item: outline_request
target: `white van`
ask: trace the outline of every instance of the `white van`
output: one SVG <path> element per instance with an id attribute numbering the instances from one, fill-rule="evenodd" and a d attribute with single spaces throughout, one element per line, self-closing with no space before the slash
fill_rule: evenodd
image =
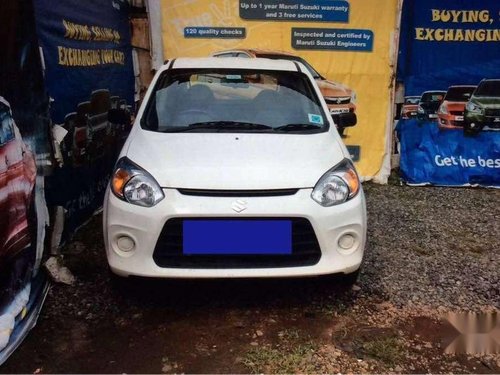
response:
<path id="1" fill-rule="evenodd" d="M 118 275 L 177 278 L 286 277 L 341 273 L 354 283 L 363 256 L 366 237 L 366 215 L 365 200 L 359 178 L 337 131 L 321 93 L 312 76 L 301 63 L 279 60 L 231 58 L 223 59 L 213 58 L 183 59 L 170 61 L 156 74 L 114 171 L 104 204 L 104 228 L 107 257 L 111 270 Z"/>

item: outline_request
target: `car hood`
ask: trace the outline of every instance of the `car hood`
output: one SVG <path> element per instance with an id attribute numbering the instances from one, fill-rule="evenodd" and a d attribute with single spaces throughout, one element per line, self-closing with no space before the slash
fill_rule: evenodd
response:
<path id="1" fill-rule="evenodd" d="M 500 108 L 500 97 L 471 97 L 471 102 L 485 108 Z"/>
<path id="2" fill-rule="evenodd" d="M 403 110 L 408 111 L 416 111 L 418 107 L 418 105 L 416 104 L 404 104 L 403 106 Z"/>
<path id="3" fill-rule="evenodd" d="M 422 108 L 428 112 L 436 112 L 439 107 L 441 103 L 442 102 L 420 102 L 420 104 L 419 104 Z"/>
<path id="4" fill-rule="evenodd" d="M 329 80 L 317 79 L 316 82 L 321 92 L 324 97 L 350 97 L 352 93 L 351 89 L 339 83 L 334 82 Z"/>
<path id="5" fill-rule="evenodd" d="M 343 148 L 330 132 L 315 134 L 215 133 L 158 133 L 140 129 L 132 135 L 126 155 L 131 160 L 149 172 L 162 187 L 173 188 L 236 190 L 302 188 L 313 188 L 321 175 L 344 159 Z"/>
<path id="6" fill-rule="evenodd" d="M 443 105 L 445 104 L 447 107 L 449 112 L 450 111 L 464 111 L 464 110 L 466 103 L 467 102 L 461 101 L 445 101 L 444 100 Z"/>

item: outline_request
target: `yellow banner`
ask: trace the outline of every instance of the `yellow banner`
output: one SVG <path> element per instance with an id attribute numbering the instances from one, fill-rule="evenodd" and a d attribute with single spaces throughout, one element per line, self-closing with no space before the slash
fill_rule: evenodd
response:
<path id="1" fill-rule="evenodd" d="M 237 49 L 258 49 L 287 52 L 304 58 L 328 81 L 337 86 L 338 90 L 332 89 L 322 92 L 331 96 L 330 109 L 336 113 L 354 111 L 358 120 L 355 126 L 345 128 L 343 139 L 348 146 L 362 176 L 369 178 L 380 175 L 389 140 L 387 128 L 393 123 L 389 120 L 393 72 L 391 54 L 395 54 L 392 46 L 397 44 L 394 35 L 397 16 L 398 0 L 353 0 L 347 1 L 319 0 L 162 0 L 162 32 L 165 60 L 177 57 L 196 57 L 209 56 L 219 51 Z M 342 89 L 335 83 L 340 83 L 346 86 Z"/>

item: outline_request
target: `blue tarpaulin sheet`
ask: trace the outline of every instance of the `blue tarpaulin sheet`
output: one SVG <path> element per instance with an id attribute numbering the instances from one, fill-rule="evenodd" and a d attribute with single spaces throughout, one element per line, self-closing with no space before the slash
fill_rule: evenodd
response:
<path id="1" fill-rule="evenodd" d="M 410 184 L 431 184 L 447 186 L 460 186 L 477 185 L 489 187 L 500 187 L 500 131 L 484 131 L 473 137 L 465 137 L 462 129 L 450 129 L 440 130 L 435 122 L 421 122 L 415 119 L 410 120 L 400 120 L 396 128 L 401 145 L 401 152 L 400 167 L 403 179 Z"/>

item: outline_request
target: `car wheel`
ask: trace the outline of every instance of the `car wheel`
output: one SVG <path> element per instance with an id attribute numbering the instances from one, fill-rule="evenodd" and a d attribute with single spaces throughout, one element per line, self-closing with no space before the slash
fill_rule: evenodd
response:
<path id="1" fill-rule="evenodd" d="M 36 255 L 38 236 L 38 219 L 37 217 L 35 196 L 36 191 L 34 186 L 32 191 L 29 203 L 27 214 L 27 219 L 28 229 L 30 237 L 31 248 Z"/>
<path id="2" fill-rule="evenodd" d="M 129 277 L 120 276 L 112 272 L 110 268 L 108 266 L 108 273 L 111 285 L 114 290 L 120 293 L 126 293 L 126 292 L 129 288 L 131 284 L 131 281 Z"/>
<path id="3" fill-rule="evenodd" d="M 359 281 L 359 277 L 361 270 L 362 269 L 359 269 L 354 272 L 347 274 L 345 274 L 341 276 L 342 284 L 347 287 L 350 287 L 357 283 L 358 279 Z"/>
<path id="4" fill-rule="evenodd" d="M 480 131 L 479 128 L 472 128 L 467 124 L 468 125 L 464 126 L 464 136 L 473 137 L 471 136 L 476 136 L 479 132 Z"/>

